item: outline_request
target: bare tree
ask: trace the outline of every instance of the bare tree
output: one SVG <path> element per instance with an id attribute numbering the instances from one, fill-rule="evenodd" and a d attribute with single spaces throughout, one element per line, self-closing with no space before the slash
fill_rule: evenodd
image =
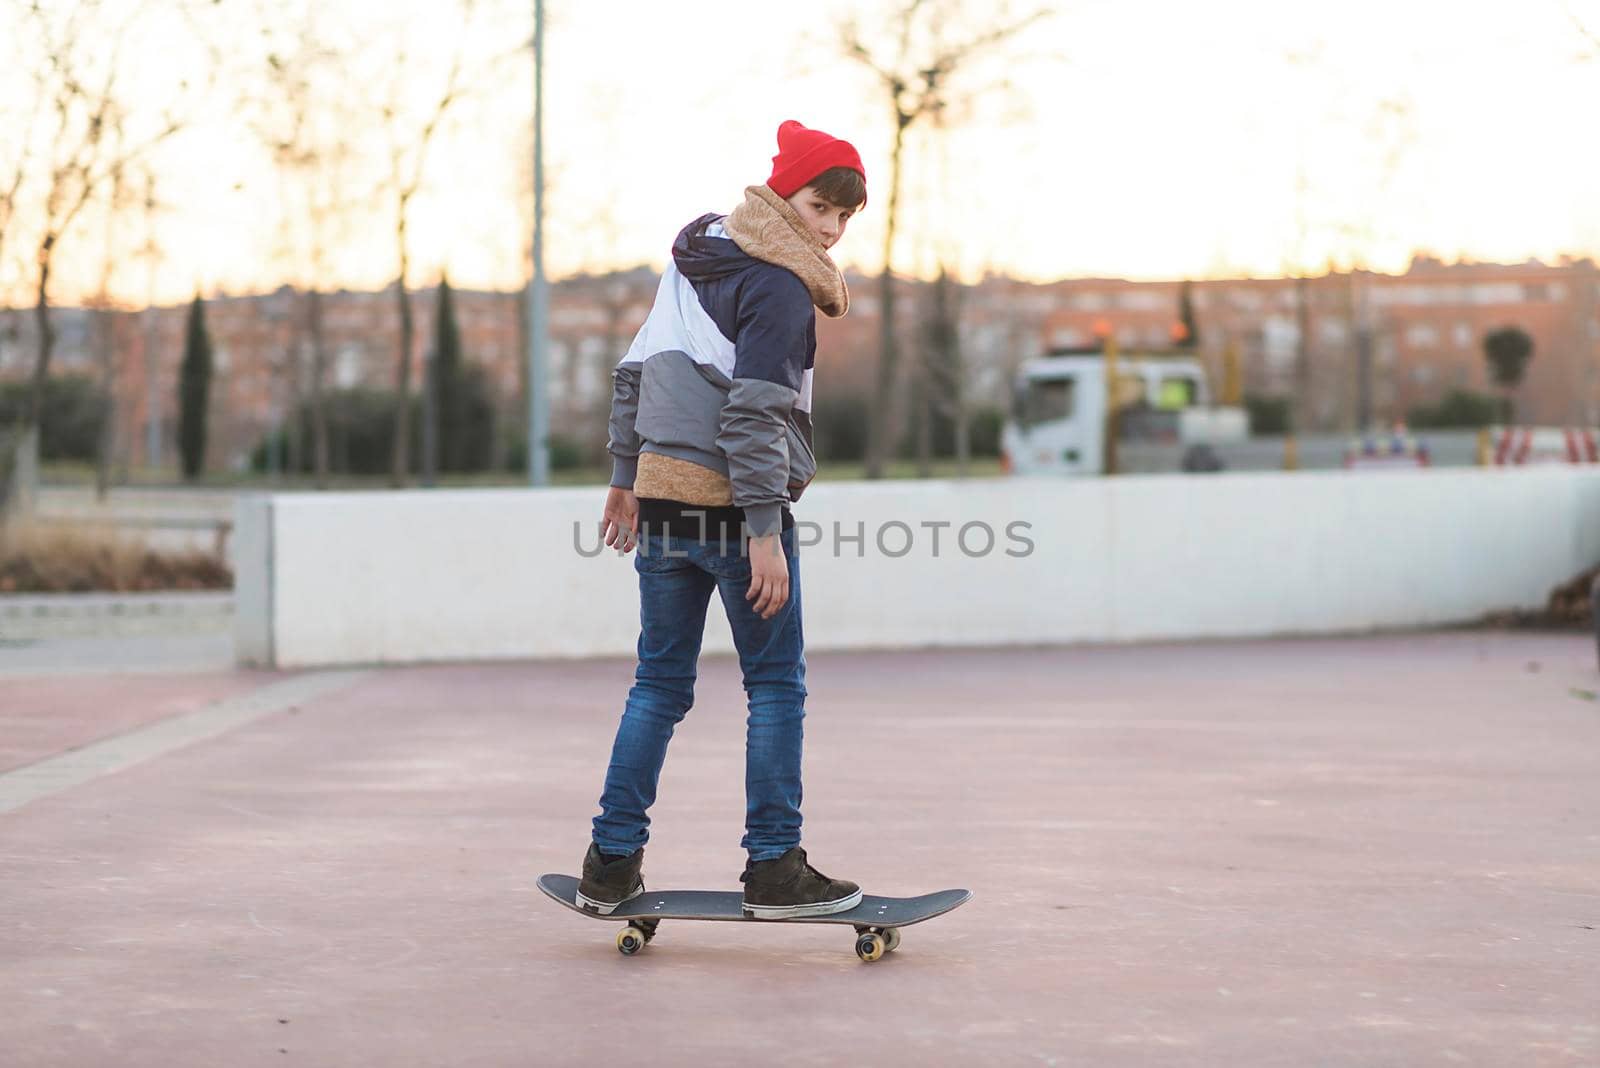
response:
<path id="1" fill-rule="evenodd" d="M 157 235 L 156 216 L 163 206 L 158 199 L 154 174 L 146 170 L 144 191 L 139 204 L 143 221 L 144 240 L 137 253 L 145 261 L 146 273 L 145 307 L 141 313 L 141 348 L 143 365 L 146 407 L 145 420 L 145 465 L 159 469 L 161 452 L 161 402 L 158 335 L 158 319 L 155 306 L 162 251 Z"/>
<path id="2" fill-rule="evenodd" d="M 117 223 L 122 211 L 138 202 L 130 176 L 119 170 L 111 175 L 107 192 L 104 244 L 96 294 L 89 302 L 92 310 L 94 347 L 100 376 L 100 387 L 105 406 L 96 447 L 96 495 L 103 501 L 110 489 L 122 422 L 119 402 L 121 370 L 116 334 L 117 318 L 110 290 L 112 276 L 120 257 Z"/>
<path id="3" fill-rule="evenodd" d="M 398 268 L 395 285 L 400 327 L 399 353 L 397 362 L 395 427 L 391 468 L 391 484 L 399 488 L 409 481 L 411 363 L 415 344 L 415 322 L 408 289 L 410 264 L 409 224 L 411 204 L 422 186 L 429 149 L 449 110 L 464 96 L 463 72 L 465 57 L 464 39 L 458 39 L 442 86 L 423 115 L 419 128 L 401 105 L 402 94 L 417 74 L 403 48 L 397 56 L 389 92 L 380 109 L 389 144 L 389 172 L 385 191 L 392 199 Z M 472 4 L 465 3 L 465 14 L 470 17 Z"/>
<path id="4" fill-rule="evenodd" d="M 26 184 L 34 168 L 36 130 L 44 117 L 46 78 L 42 68 L 34 66 L 26 94 L 8 93 L 0 97 L 0 286 L 6 281 L 10 240 L 13 236 Z M 14 432 L 0 426 L 0 522 L 31 507 L 31 489 L 25 482 L 34 469 L 38 446 L 37 424 L 25 415 Z M 7 69 L 26 70 L 36 63 L 40 50 L 29 37 L 35 23 L 16 6 L 8 12 L 10 17 L 0 30 L 0 47 L 4 48 L 3 61 Z M 9 333 L 13 340 L 20 336 L 18 312 L 10 312 Z"/>
<path id="5" fill-rule="evenodd" d="M 263 77 L 256 85 L 257 93 L 248 103 L 255 131 L 272 156 L 283 190 L 280 200 L 293 215 L 293 224 L 282 227 L 283 250 L 300 289 L 286 351 L 279 368 L 287 397 L 289 466 L 292 473 L 300 470 L 303 445 L 300 416 L 309 384 L 312 466 L 317 488 L 327 488 L 331 464 L 327 404 L 328 349 L 323 311 L 324 290 L 329 286 L 329 249 L 340 240 L 350 207 L 348 175 L 352 157 L 347 132 L 358 120 L 351 111 L 348 57 L 332 43 L 337 38 L 318 20 L 324 9 L 315 5 L 303 10 L 299 21 L 286 20 L 277 5 L 262 8 L 257 16 L 266 42 Z"/>
<path id="6" fill-rule="evenodd" d="M 594 191 L 601 194 L 583 225 L 585 258 L 581 274 L 594 276 L 592 298 L 596 297 L 605 317 L 603 345 L 594 357 L 584 359 L 581 345 L 575 345 L 570 362 L 572 382 L 568 390 L 570 416 L 582 428 L 576 436 L 586 440 L 590 428 L 605 426 L 611 402 L 611 375 L 639 324 L 628 320 L 628 312 L 640 302 L 633 273 L 618 266 L 621 233 L 614 207 L 622 198 L 623 175 L 611 172 L 602 186 Z M 591 126 L 620 132 L 624 109 L 623 98 L 615 86 L 596 91 L 587 110 Z M 555 170 L 554 187 L 558 195 L 563 190 L 563 172 Z M 547 198 L 553 181 L 547 177 Z M 582 396 L 590 399 L 586 406 L 580 404 Z M 553 172 L 547 164 L 547 176 Z"/>
<path id="7" fill-rule="evenodd" d="M 42 68 L 30 80 L 30 91 L 22 98 L 9 95 L 0 98 L 0 159 L 0 264 L 4 264 L 8 238 L 12 235 L 24 186 L 33 169 L 35 133 L 44 115 L 46 79 Z M 8 46 L 7 66 L 19 66 L 28 61 L 29 46 L 34 42 L 25 39 L 24 31 L 33 29 L 31 23 L 25 27 L 19 17 L 7 27 L 5 42 Z"/>
<path id="8" fill-rule="evenodd" d="M 1311 390 L 1310 315 L 1308 269 L 1306 264 L 1309 227 L 1309 201 L 1310 185 L 1304 140 L 1305 126 L 1297 126 L 1296 164 L 1295 193 L 1296 232 L 1293 271 L 1296 320 L 1296 347 L 1293 396 L 1294 428 L 1302 433 L 1310 430 Z M 1285 56 L 1290 65 L 1308 72 L 1301 80 L 1303 84 L 1313 84 L 1312 73 L 1326 77 L 1319 69 L 1324 48 L 1322 40 L 1317 40 L 1302 48 L 1291 51 Z"/>
<path id="9" fill-rule="evenodd" d="M 143 9 L 137 6 L 125 22 L 112 26 L 99 0 L 79 0 L 60 15 L 35 2 L 29 10 L 41 44 L 36 76 L 47 116 L 39 162 L 44 183 L 37 207 L 35 309 L 38 344 L 27 424 L 38 426 L 55 338 L 50 313 L 52 272 L 61 244 L 87 207 L 134 163 L 146 157 L 185 124 L 174 112 L 163 113 L 143 132 L 130 136 L 129 111 L 121 96 L 119 81 L 123 74 L 122 46 Z M 94 50 L 101 41 L 110 41 L 110 50 L 104 57 Z M 92 35 L 83 31 L 91 20 L 100 28 Z"/>
<path id="10" fill-rule="evenodd" d="M 967 100 L 975 90 L 963 89 L 960 78 L 972 65 L 1051 13 L 1043 9 L 1017 19 L 985 5 L 984 21 L 989 27 L 952 40 L 950 27 L 971 23 L 969 12 L 979 6 L 961 0 L 904 0 L 890 17 L 892 46 L 877 49 L 854 17 L 841 24 L 839 42 L 844 56 L 870 69 L 885 92 L 893 127 L 883 269 L 880 278 L 880 351 L 875 388 L 876 416 L 868 424 L 867 477 L 882 477 L 892 435 L 890 420 L 898 360 L 893 255 L 899 217 L 903 162 L 908 130 L 921 119 L 940 116 L 955 100 Z"/>
<path id="11" fill-rule="evenodd" d="M 1371 247 L 1380 237 L 1373 215 L 1363 211 L 1332 213 L 1327 205 L 1341 202 L 1333 185 L 1318 179 L 1308 156 L 1312 146 L 1326 146 L 1341 126 L 1359 138 L 1345 149 L 1348 157 L 1364 157 L 1360 173 L 1373 183 L 1364 201 L 1370 205 L 1390 203 L 1392 185 L 1418 136 L 1410 93 L 1399 85 L 1378 96 L 1369 95 L 1376 86 L 1367 69 L 1345 62 L 1319 36 L 1284 53 L 1285 62 L 1295 71 L 1301 121 L 1295 123 L 1295 196 L 1296 234 L 1291 253 L 1286 249 L 1282 264 L 1285 275 L 1293 278 L 1297 329 L 1292 405 L 1295 427 L 1303 432 L 1328 428 L 1346 420 L 1340 399 L 1355 382 L 1354 424 L 1371 417 L 1371 362 L 1375 337 L 1372 313 L 1355 289 L 1355 273 L 1367 263 Z M 1329 400 L 1328 362 L 1314 340 L 1313 320 L 1313 300 L 1327 288 L 1313 285 L 1310 240 L 1314 233 L 1341 246 L 1349 268 L 1344 293 L 1334 305 L 1346 317 L 1344 360 L 1356 370 L 1338 376 L 1335 399 Z M 1348 182 L 1342 175 L 1337 184 L 1337 192 L 1347 192 Z M 1331 276 L 1336 268 L 1330 256 L 1324 273 Z"/>
<path id="12" fill-rule="evenodd" d="M 961 294 L 945 265 L 941 265 L 933 285 L 923 330 L 923 363 L 926 403 L 923 416 L 924 428 L 923 439 L 919 440 L 919 464 L 924 475 L 931 473 L 931 436 L 936 420 L 947 420 L 953 429 L 958 477 L 967 477 L 970 463 L 970 427 L 967 408 L 966 376 L 959 335 Z"/>
<path id="13" fill-rule="evenodd" d="M 1363 283 L 1358 290 L 1357 275 L 1368 266 L 1368 251 L 1381 235 L 1371 214 L 1343 220 L 1334 229 L 1348 245 L 1348 260 L 1342 305 L 1346 326 L 1347 364 L 1354 364 L 1354 425 L 1358 432 L 1365 432 L 1373 417 L 1373 363 L 1375 339 L 1381 324 Z M 1410 97 L 1402 92 L 1377 101 L 1367 118 L 1364 141 L 1378 150 L 1377 165 L 1367 171 L 1376 177 L 1374 203 L 1387 198 L 1392 182 L 1418 137 Z M 1347 387 L 1352 376 L 1342 376 Z"/>
<path id="14" fill-rule="evenodd" d="M 1591 282 L 1595 275 L 1594 257 L 1585 256 L 1572 263 L 1571 269 L 1581 275 L 1573 289 L 1575 300 L 1571 303 L 1570 344 L 1577 349 L 1580 358 L 1571 363 L 1573 378 L 1569 385 L 1569 411 L 1574 422 L 1592 425 L 1600 415 L 1600 396 L 1596 396 L 1600 378 L 1597 368 L 1600 363 L 1600 340 L 1591 330 L 1597 305 L 1597 292 Z M 1600 61 L 1600 8 L 1590 4 L 1585 15 L 1573 10 L 1573 0 L 1566 0 L 1565 10 L 1584 47 L 1576 59 L 1580 62 L 1592 63 Z"/>

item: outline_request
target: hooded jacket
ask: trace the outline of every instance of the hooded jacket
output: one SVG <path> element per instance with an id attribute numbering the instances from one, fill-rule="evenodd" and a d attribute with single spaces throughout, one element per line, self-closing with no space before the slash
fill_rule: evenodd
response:
<path id="1" fill-rule="evenodd" d="M 777 533 L 786 503 L 797 500 L 815 473 L 811 413 L 815 342 L 815 311 L 810 290 L 793 271 L 745 254 L 726 234 L 722 215 L 708 214 L 685 226 L 674 241 L 672 262 L 663 274 L 651 312 L 614 372 L 608 450 L 613 458 L 612 487 L 633 488 L 641 453 L 653 453 L 697 464 L 726 477 L 752 537 Z"/>

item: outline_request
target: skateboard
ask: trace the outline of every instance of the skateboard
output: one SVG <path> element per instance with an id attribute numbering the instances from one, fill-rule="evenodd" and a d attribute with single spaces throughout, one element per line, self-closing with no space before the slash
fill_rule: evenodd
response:
<path id="1" fill-rule="evenodd" d="M 624 956 L 633 956 L 653 939 L 661 919 L 674 919 L 789 924 L 817 923 L 853 926 L 856 932 L 855 954 L 864 962 L 874 962 L 900 945 L 900 928 L 931 919 L 957 908 L 972 897 L 969 889 L 950 889 L 914 897 L 889 897 L 864 895 L 859 905 L 847 911 L 828 915 L 778 919 L 761 919 L 744 915 L 741 892 L 693 890 L 647 891 L 623 904 L 608 916 L 588 911 L 575 903 L 579 879 L 568 875 L 544 874 L 536 881 L 539 889 L 560 904 L 591 919 L 625 922 L 615 941 Z"/>

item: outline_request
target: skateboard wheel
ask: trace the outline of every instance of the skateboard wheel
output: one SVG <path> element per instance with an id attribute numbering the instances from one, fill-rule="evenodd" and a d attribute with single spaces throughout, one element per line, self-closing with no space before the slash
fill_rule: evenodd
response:
<path id="1" fill-rule="evenodd" d="M 643 948 L 648 939 L 644 932 L 632 925 L 627 925 L 618 935 L 616 941 L 617 947 L 623 955 L 633 955 Z"/>
<path id="2" fill-rule="evenodd" d="M 641 931 L 644 937 L 645 943 L 648 944 L 652 941 L 656 934 L 659 924 L 658 920 L 639 921 L 636 925 Z"/>
<path id="3" fill-rule="evenodd" d="M 856 953 L 863 962 L 873 962 L 881 958 L 885 952 L 885 941 L 882 935 L 875 933 L 869 932 L 859 936 L 856 942 Z"/>
<path id="4" fill-rule="evenodd" d="M 890 928 L 884 933 L 885 948 L 884 952 L 891 952 L 899 947 L 901 940 L 900 932 L 898 928 Z"/>

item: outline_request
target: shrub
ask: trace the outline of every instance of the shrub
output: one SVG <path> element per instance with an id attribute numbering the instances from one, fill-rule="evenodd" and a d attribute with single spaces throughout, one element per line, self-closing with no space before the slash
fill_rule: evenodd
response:
<path id="1" fill-rule="evenodd" d="M 1492 425 L 1499 420 L 1503 410 L 1501 398 L 1466 390 L 1451 390 L 1435 405 L 1418 405 L 1408 410 L 1407 422 L 1413 429 L 1474 428 Z"/>
<path id="2" fill-rule="evenodd" d="M 585 466 L 586 462 L 604 463 L 609 471 L 610 459 L 602 441 L 597 449 L 588 448 L 576 438 L 560 434 L 552 434 L 549 438 L 549 464 L 552 471 L 572 470 Z M 527 437 L 525 429 L 520 427 L 513 431 L 508 450 L 508 468 L 514 472 L 526 471 L 528 462 L 527 449 Z"/>
<path id="3" fill-rule="evenodd" d="M 110 409 L 107 394 L 87 376 L 65 375 L 46 379 L 40 427 L 40 460 L 45 461 L 74 461 L 93 462 L 97 455 L 100 428 Z M 0 383 L 0 424 L 20 423 L 29 410 L 32 387 L 31 380 Z"/>
<path id="4" fill-rule="evenodd" d="M 141 540 L 101 528 L 18 522 L 0 528 L 0 593 L 113 592 L 230 589 L 234 578 L 223 560 L 212 554 L 193 550 L 176 552 L 151 550 Z"/>
<path id="5" fill-rule="evenodd" d="M 1244 400 L 1249 422 L 1249 434 L 1254 435 L 1281 435 L 1291 433 L 1293 426 L 1291 402 L 1288 397 L 1257 394 L 1246 394 Z"/>
<path id="6" fill-rule="evenodd" d="M 334 472 L 363 475 L 389 474 L 394 436 L 394 393 L 362 386 L 349 389 L 328 391 L 324 397 L 329 438 L 330 467 Z M 312 472 L 315 463 L 311 406 L 308 399 L 296 411 L 301 436 L 300 473 Z M 287 462 L 286 428 L 268 435 L 252 453 L 252 470 L 262 472 L 270 469 L 268 449 L 272 449 Z M 414 395 L 411 400 L 409 453 L 414 471 L 419 467 L 421 436 L 421 399 Z"/>
<path id="7" fill-rule="evenodd" d="M 866 397 L 862 392 L 853 390 L 817 398 L 812 415 L 815 454 L 818 462 L 859 462 L 865 458 L 869 412 L 869 405 Z"/>

